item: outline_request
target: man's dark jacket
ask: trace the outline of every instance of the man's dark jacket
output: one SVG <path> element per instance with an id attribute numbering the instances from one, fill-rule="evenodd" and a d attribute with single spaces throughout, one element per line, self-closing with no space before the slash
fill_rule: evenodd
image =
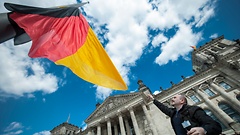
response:
<path id="1" fill-rule="evenodd" d="M 179 111 L 178 113 L 180 113 L 182 120 L 182 122 L 187 120 L 191 123 L 191 127 L 200 127 L 204 128 L 207 132 L 207 135 L 217 135 L 221 134 L 222 130 L 221 125 L 205 113 L 203 109 L 197 106 L 183 105 L 183 106 Z M 164 113 L 171 118 L 171 124 L 173 123 L 172 120 L 172 118 L 176 113 L 177 112 L 175 108 L 170 108 L 166 106 L 158 101 L 154 99 L 153 103 Z M 174 130 L 175 132 L 175 129 Z"/>

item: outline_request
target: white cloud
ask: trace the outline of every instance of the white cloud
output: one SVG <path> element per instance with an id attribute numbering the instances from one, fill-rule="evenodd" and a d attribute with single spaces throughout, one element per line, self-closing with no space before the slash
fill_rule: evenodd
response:
<path id="1" fill-rule="evenodd" d="M 214 39 L 218 37 L 218 35 L 219 34 L 215 33 L 208 38 L 210 38 Z"/>
<path id="2" fill-rule="evenodd" d="M 193 33 L 190 26 L 185 24 L 181 24 L 177 27 L 179 27 L 179 29 L 173 37 L 167 42 L 163 44 L 162 43 L 161 49 L 162 53 L 156 58 L 155 62 L 160 65 L 162 65 L 166 64 L 170 61 L 174 62 L 175 61 L 181 56 L 184 57 L 192 50 L 190 47 L 191 45 L 195 45 L 199 41 L 201 37 L 201 33 Z"/>
<path id="3" fill-rule="evenodd" d="M 3 131 L 6 132 L 13 131 L 14 130 L 23 128 L 22 124 L 18 122 L 14 122 L 10 123 L 10 125 Z"/>
<path id="4" fill-rule="evenodd" d="M 175 8 L 174 6 L 175 4 L 171 1 L 163 1 L 159 2 L 158 0 L 153 0 L 151 4 L 152 4 L 157 8 L 154 10 L 150 10 L 146 11 L 145 9 L 146 15 L 146 19 L 145 17 L 144 23 L 149 27 L 153 29 L 157 29 L 164 30 L 172 28 L 175 25 L 181 22 L 180 18 L 178 16 L 178 12 L 175 12 Z"/>
<path id="5" fill-rule="evenodd" d="M 18 131 L 14 131 L 2 134 L 3 135 L 18 135 L 23 133 L 23 131 L 21 130 L 16 130 Z"/>
<path id="6" fill-rule="evenodd" d="M 30 93 L 26 95 L 28 96 L 26 97 L 31 98 L 35 98 L 35 96 L 31 93 Z"/>
<path id="7" fill-rule="evenodd" d="M 136 90 L 131 90 L 130 93 L 134 93 L 138 91 L 138 89 L 134 89 Z"/>
<path id="8" fill-rule="evenodd" d="M 96 98 L 102 100 L 103 100 L 107 97 L 112 93 L 112 90 L 108 88 L 103 88 L 105 87 L 98 86 L 96 90 Z"/>
<path id="9" fill-rule="evenodd" d="M 0 90 L 4 92 L 4 93 L 16 95 L 21 96 L 25 93 L 32 93 L 36 91 L 42 91 L 45 93 L 51 93 L 57 90 L 58 86 L 57 85 L 57 81 L 58 83 L 57 77 L 51 74 L 46 72 L 43 66 L 38 59 L 30 59 L 27 55 L 29 44 L 24 45 L 20 46 L 13 46 L 11 43 L 13 42 L 6 42 L 0 45 L 0 56 L 1 58 L 0 63 L 1 67 L 0 72 L 1 75 L 0 80 Z"/>
<path id="10" fill-rule="evenodd" d="M 2 135 L 17 135 L 22 133 L 23 131 L 21 130 L 25 127 L 20 123 L 18 122 L 13 122 L 9 124 L 4 130 L 4 134 Z"/>
<path id="11" fill-rule="evenodd" d="M 50 135 L 52 134 L 48 131 L 42 131 L 40 132 L 32 134 L 34 135 Z"/>
<path id="12" fill-rule="evenodd" d="M 153 95 L 156 95 L 162 92 L 158 90 L 157 90 L 153 92 Z"/>
<path id="13" fill-rule="evenodd" d="M 152 43 L 153 47 L 156 47 L 160 46 L 161 43 L 164 43 L 168 41 L 168 38 L 161 33 L 162 34 L 159 34 L 153 38 L 153 39 Z"/>
<path id="14" fill-rule="evenodd" d="M 208 18 L 212 18 L 210 17 L 214 16 L 214 10 L 215 6 L 214 5 L 215 1 L 211 2 L 213 3 L 208 2 L 208 5 L 204 6 L 202 10 L 199 12 L 200 14 L 199 20 L 196 25 L 196 27 L 200 27 L 210 19 Z"/>

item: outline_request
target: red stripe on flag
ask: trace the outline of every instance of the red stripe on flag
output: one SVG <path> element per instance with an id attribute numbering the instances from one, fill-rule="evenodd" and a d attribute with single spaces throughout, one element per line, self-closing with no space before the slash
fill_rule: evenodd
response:
<path id="1" fill-rule="evenodd" d="M 18 24 L 18 25 L 26 31 L 32 40 L 32 46 L 29 52 L 29 56 L 33 58 L 40 57 L 44 57 L 49 59 L 54 62 L 60 59 L 64 58 L 73 54 L 83 45 L 86 40 L 87 34 L 89 27 L 88 23 L 82 14 L 79 16 L 74 16 L 61 18 L 57 18 L 45 16 L 43 16 L 36 14 L 26 14 L 14 13 L 9 16 Z"/>

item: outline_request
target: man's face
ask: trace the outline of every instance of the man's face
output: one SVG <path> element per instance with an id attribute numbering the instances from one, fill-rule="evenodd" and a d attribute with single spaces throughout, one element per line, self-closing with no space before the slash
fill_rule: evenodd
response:
<path id="1" fill-rule="evenodd" d="M 184 103 L 184 101 L 181 95 L 177 95 L 173 96 L 173 97 L 171 101 L 171 105 L 174 106 L 180 105 Z"/>

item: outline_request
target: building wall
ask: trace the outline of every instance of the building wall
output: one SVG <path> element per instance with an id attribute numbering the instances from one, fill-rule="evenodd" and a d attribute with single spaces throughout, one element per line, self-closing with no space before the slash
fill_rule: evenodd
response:
<path id="1" fill-rule="evenodd" d="M 206 44 L 206 46 L 201 48 L 199 51 L 193 52 L 193 66 L 195 66 L 196 74 L 190 78 L 186 78 L 178 84 L 173 86 L 167 90 L 155 96 L 160 102 L 168 102 L 173 95 L 177 94 L 182 93 L 186 95 L 190 105 L 197 105 L 201 107 L 206 110 L 210 110 L 219 121 L 225 126 L 224 133 L 227 134 L 234 134 L 235 132 L 239 133 L 240 126 L 239 121 L 235 120 L 240 118 L 240 103 L 238 98 L 236 97 L 240 95 L 240 87 L 239 89 L 240 79 L 239 63 L 240 57 L 239 45 L 235 42 L 227 40 L 222 36 Z M 197 54 L 205 53 L 204 56 L 209 55 L 209 50 L 215 47 L 220 44 L 225 47 L 220 49 L 213 55 L 217 56 L 218 60 L 210 59 L 213 61 L 208 61 L 208 66 L 201 66 L 203 65 L 203 61 L 199 59 Z M 237 119 L 232 118 L 218 106 L 222 103 L 226 103 L 235 111 Z M 168 132 L 167 127 L 156 119 L 155 120 L 156 125 L 162 125 L 157 127 L 161 132 Z M 151 102 L 150 105 L 152 109 L 151 114 L 152 112 L 153 117 L 160 117 L 161 120 L 165 120 L 161 117 L 157 116 L 159 112 Z M 212 91 L 216 95 L 209 96 L 205 91 L 207 88 Z M 226 89 L 220 83 L 225 83 L 232 88 Z M 197 97 L 200 101 L 196 103 L 192 100 L 193 96 Z M 231 64 L 234 63 L 234 65 Z M 161 114 L 163 116 L 165 115 Z"/>
<path id="2" fill-rule="evenodd" d="M 151 103 L 149 106 L 150 106 L 150 110 L 149 110 L 151 114 L 152 120 L 154 121 L 152 121 L 155 126 L 157 130 L 158 135 L 174 135 L 174 132 L 171 125 L 170 121 L 170 117 L 167 116 L 158 109 L 155 105 Z"/>
<path id="3" fill-rule="evenodd" d="M 155 96 L 155 99 L 167 105 L 172 97 L 177 94 L 185 94 L 190 105 L 197 105 L 203 108 L 212 117 L 222 123 L 224 129 L 223 133 L 229 135 L 236 134 L 240 134 L 240 103 L 239 99 L 240 95 L 240 47 L 239 42 L 231 41 L 225 39 L 223 36 L 215 39 L 206 44 L 192 53 L 193 68 L 195 73 L 196 74 L 188 78 L 184 78 L 180 83 L 174 84 L 168 89 L 163 91 Z M 151 93 L 150 89 L 144 85 L 142 81 L 139 81 L 139 91 L 135 95 L 131 94 L 120 95 L 106 99 L 87 119 L 86 122 L 89 127 L 80 134 L 96 135 L 108 135 L 107 121 L 111 123 L 112 135 L 129 135 L 127 133 L 141 135 L 169 135 L 174 133 L 170 123 L 170 118 L 161 112 L 146 96 L 147 94 Z M 109 106 L 115 103 L 113 101 L 118 98 L 124 104 L 114 104 L 118 107 L 108 109 L 105 113 L 98 113 L 103 110 L 104 106 Z M 127 131 L 125 119 L 129 119 L 131 132 Z M 123 126 L 121 126 L 120 118 L 120 113 L 123 120 Z M 101 129 L 101 133 L 97 130 L 98 125 Z M 115 130 L 114 126 L 117 122 L 117 130 Z M 126 131 L 121 133 L 121 127 Z M 130 98 L 132 95 L 134 99 Z M 138 131 L 132 131 L 133 129 Z M 133 112 L 130 111 L 132 108 Z M 102 115 L 95 115 L 100 114 Z"/>

